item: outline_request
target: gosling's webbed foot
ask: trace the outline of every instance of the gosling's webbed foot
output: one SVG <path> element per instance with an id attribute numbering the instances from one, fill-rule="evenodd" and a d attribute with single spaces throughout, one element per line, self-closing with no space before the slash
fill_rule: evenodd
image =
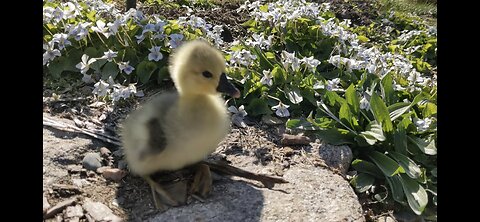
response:
<path id="1" fill-rule="evenodd" d="M 177 206 L 178 202 L 173 198 L 157 183 L 149 176 L 145 176 L 144 178 L 147 182 L 150 185 L 152 194 L 156 208 L 163 211 L 169 208 L 167 207 L 169 206 Z"/>
<path id="2" fill-rule="evenodd" d="M 212 186 L 212 177 L 209 166 L 204 164 L 197 164 L 194 169 L 195 169 L 195 174 L 193 182 L 190 189 L 190 193 L 193 197 L 202 202 L 204 201 L 203 199 L 207 197 L 210 193 Z"/>

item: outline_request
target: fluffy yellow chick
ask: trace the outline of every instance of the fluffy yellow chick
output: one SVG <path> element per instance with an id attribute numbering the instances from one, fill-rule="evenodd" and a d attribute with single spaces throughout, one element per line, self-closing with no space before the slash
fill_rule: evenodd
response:
<path id="1" fill-rule="evenodd" d="M 166 92 L 159 95 L 144 104 L 140 108 L 129 115 L 125 121 L 122 132 L 122 141 L 126 159 L 132 173 L 142 176 L 148 182 L 151 187 L 156 207 L 161 208 L 165 207 L 157 197 L 156 192 L 169 205 L 173 206 L 178 205 L 163 188 L 150 178 L 150 175 L 158 171 L 177 170 L 199 162 L 214 151 L 230 130 L 230 119 L 223 100 L 219 93 L 226 93 L 233 97 L 239 98 L 240 93 L 227 79 L 225 73 L 226 66 L 224 56 L 204 40 L 194 40 L 183 44 L 171 55 L 169 69 L 171 77 L 176 87 L 177 92 Z"/>

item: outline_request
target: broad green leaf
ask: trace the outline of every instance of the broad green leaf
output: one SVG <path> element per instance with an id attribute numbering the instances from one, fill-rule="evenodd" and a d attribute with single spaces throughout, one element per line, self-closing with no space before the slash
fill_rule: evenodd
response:
<path id="1" fill-rule="evenodd" d="M 428 102 L 423 110 L 423 112 L 422 113 L 424 118 L 429 117 L 436 114 L 437 112 L 437 107 L 434 103 Z"/>
<path id="2" fill-rule="evenodd" d="M 384 174 L 380 170 L 376 165 L 372 163 L 365 160 L 357 159 L 355 159 L 351 164 L 353 168 L 359 172 L 366 173 L 371 175 L 377 178 L 385 178 Z"/>
<path id="3" fill-rule="evenodd" d="M 53 78 L 57 79 L 61 77 L 61 74 L 65 69 L 67 63 L 67 59 L 64 57 L 59 57 L 57 58 L 56 58 L 52 61 L 50 61 L 48 68 L 49 73 L 53 76 Z M 79 69 L 78 71 L 80 71 Z"/>
<path id="4" fill-rule="evenodd" d="M 400 166 L 404 169 L 406 174 L 410 177 L 414 179 L 418 178 L 421 174 L 421 171 L 418 165 L 412 160 L 408 157 L 400 153 L 397 153 L 392 151 L 388 153 L 390 154 L 389 155 L 398 162 Z"/>
<path id="5" fill-rule="evenodd" d="M 428 203 L 428 196 L 426 191 L 425 190 L 419 183 L 405 175 L 401 175 L 401 179 L 400 180 L 406 196 L 410 207 L 417 215 L 421 215 L 423 211 Z"/>
<path id="6" fill-rule="evenodd" d="M 357 192 L 362 193 L 370 189 L 373 184 L 375 180 L 375 178 L 368 174 L 364 173 L 359 173 L 352 181 Z"/>
<path id="7" fill-rule="evenodd" d="M 310 130 L 319 130 L 320 128 L 313 125 L 309 122 L 304 119 L 289 119 L 286 124 L 286 127 L 290 129 Z"/>
<path id="8" fill-rule="evenodd" d="M 389 114 L 391 121 L 395 120 L 403 114 L 410 109 L 411 105 L 410 103 L 400 102 L 389 106 L 388 108 Z"/>
<path id="9" fill-rule="evenodd" d="M 385 104 L 381 99 L 376 93 L 373 93 L 370 100 L 371 109 L 373 113 L 376 120 L 380 123 L 381 123 L 383 128 L 384 132 L 388 133 L 393 131 L 393 126 L 389 115 L 388 110 Z"/>
<path id="10" fill-rule="evenodd" d="M 118 65 L 113 62 L 108 62 L 107 65 L 106 63 L 102 69 L 102 79 L 107 80 L 110 75 L 114 80 L 119 72 Z"/>
<path id="11" fill-rule="evenodd" d="M 100 59 L 102 60 L 97 60 L 90 65 L 90 68 L 96 71 L 101 71 L 102 67 L 106 64 L 107 60 L 106 60 Z"/>
<path id="12" fill-rule="evenodd" d="M 159 69 L 158 68 L 157 77 L 157 82 L 160 83 L 164 80 L 168 79 L 170 78 L 169 73 L 168 66 L 165 65 L 163 66 Z"/>
<path id="13" fill-rule="evenodd" d="M 395 96 L 393 86 L 393 80 L 391 75 L 390 73 L 386 75 L 385 75 L 381 81 L 382 90 L 383 90 L 385 96 L 386 104 L 393 104 L 396 99 L 395 100 Z"/>
<path id="14" fill-rule="evenodd" d="M 326 142 L 330 144 L 335 145 L 353 144 L 352 141 L 354 136 L 350 131 L 342 129 L 335 128 L 331 128 L 331 129 L 324 130 L 320 130 L 316 131 L 318 136 L 319 137 Z"/>
<path id="15" fill-rule="evenodd" d="M 303 101 L 303 98 L 301 94 L 299 89 L 297 87 L 293 87 L 290 89 L 286 87 L 284 90 L 287 98 L 294 104 L 298 104 Z"/>
<path id="16" fill-rule="evenodd" d="M 400 203 L 405 203 L 405 195 L 403 189 L 402 184 L 400 180 L 400 176 L 398 175 L 396 175 L 392 177 L 386 177 L 386 179 L 390 187 L 391 193 L 392 191 L 392 196 L 394 199 L 396 201 Z"/>
<path id="17" fill-rule="evenodd" d="M 342 104 L 346 102 L 346 100 L 338 95 L 336 92 L 330 91 L 326 91 L 324 95 L 326 100 L 328 103 L 328 105 L 333 106 L 338 102 L 338 103 Z"/>
<path id="18" fill-rule="evenodd" d="M 367 36 L 359 35 L 358 37 L 359 41 L 364 43 L 369 41 L 369 38 L 365 37 Z"/>
<path id="19" fill-rule="evenodd" d="M 394 140 L 395 148 L 396 152 L 403 154 L 407 154 L 407 138 L 405 129 L 402 126 L 402 122 L 399 122 L 397 128 L 395 131 L 394 136 Z"/>
<path id="20" fill-rule="evenodd" d="M 274 84 L 280 84 L 285 83 L 285 82 L 287 78 L 286 74 L 283 68 L 282 69 L 279 65 L 275 65 L 275 66 L 271 72 L 271 76 L 272 74 Z"/>
<path id="21" fill-rule="evenodd" d="M 348 126 L 352 127 L 352 125 L 353 125 L 351 121 L 352 121 L 353 116 L 351 112 L 348 104 L 347 103 L 343 103 L 340 108 L 339 114 L 339 118 L 342 122 Z"/>
<path id="22" fill-rule="evenodd" d="M 421 92 L 421 93 L 414 97 L 414 98 L 411 105 L 412 106 L 425 99 L 431 98 L 430 97 L 430 95 L 429 94 L 425 92 Z"/>
<path id="23" fill-rule="evenodd" d="M 259 9 L 261 12 L 268 12 L 268 4 L 267 4 L 260 6 Z"/>
<path id="24" fill-rule="evenodd" d="M 432 139 L 424 139 L 413 136 L 407 136 L 408 140 L 414 144 L 424 153 L 430 155 L 436 155 L 437 153 L 437 149 L 435 145 L 435 141 Z"/>
<path id="25" fill-rule="evenodd" d="M 349 106 L 350 104 L 350 109 L 356 117 L 359 113 L 359 107 L 360 101 L 356 93 L 355 87 L 352 83 L 347 89 L 345 93 L 345 97 L 348 104 Z"/>
<path id="26" fill-rule="evenodd" d="M 89 47 L 84 50 L 84 54 L 88 55 L 89 57 L 89 59 L 98 57 L 99 53 L 99 52 L 96 48 L 92 47 Z"/>
<path id="27" fill-rule="evenodd" d="M 381 125 L 376 122 L 377 121 L 373 121 L 369 123 L 366 128 L 366 131 L 360 133 L 360 135 L 364 135 L 375 139 L 376 140 L 381 141 L 385 141 L 386 138 L 385 137 L 383 133 Z M 371 145 L 373 145 L 372 143 Z"/>
<path id="28" fill-rule="evenodd" d="M 389 157 L 384 154 L 377 151 L 373 151 L 368 154 L 368 155 L 371 159 L 380 169 L 386 176 L 391 177 L 395 175 L 396 174 L 400 173 L 401 170 L 399 164 Z"/>
<path id="29" fill-rule="evenodd" d="M 271 114 L 272 112 L 268 106 L 267 102 L 264 99 L 260 98 L 254 98 L 246 108 L 246 110 L 249 114 L 253 116 L 257 116 L 267 114 Z"/>
<path id="30" fill-rule="evenodd" d="M 266 57 L 264 53 L 263 53 L 261 49 L 257 48 L 252 48 L 254 53 L 259 57 L 260 66 L 265 70 L 269 69 L 273 69 L 274 67 Z"/>
<path id="31" fill-rule="evenodd" d="M 157 67 L 156 63 L 149 61 L 141 61 L 143 62 L 139 63 L 136 69 L 137 76 L 138 76 L 140 81 L 145 84 L 146 83 L 148 82 L 150 78 L 153 73 L 157 68 Z"/>
<path id="32" fill-rule="evenodd" d="M 266 58 L 271 59 L 275 59 L 275 54 L 271 52 L 266 52 L 265 54 Z"/>
<path id="33" fill-rule="evenodd" d="M 87 18 L 92 22 L 95 22 L 96 20 L 95 15 L 97 14 L 96 10 L 94 10 L 90 11 L 90 12 L 86 14 Z"/>

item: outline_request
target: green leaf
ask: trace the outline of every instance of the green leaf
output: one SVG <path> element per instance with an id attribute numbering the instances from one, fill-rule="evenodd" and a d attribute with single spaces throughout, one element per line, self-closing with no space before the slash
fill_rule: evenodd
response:
<path id="1" fill-rule="evenodd" d="M 388 108 L 389 114 L 391 121 L 393 121 L 402 115 L 407 111 L 410 109 L 411 105 L 410 103 L 400 102 L 389 106 Z"/>
<path id="2" fill-rule="evenodd" d="M 389 114 L 388 110 L 385 104 L 381 99 L 376 93 L 373 93 L 370 100 L 371 109 L 373 113 L 376 120 L 380 123 L 381 123 L 383 128 L 384 132 L 388 133 L 393 131 L 393 127 Z"/>
<path id="3" fill-rule="evenodd" d="M 370 39 L 365 36 L 359 35 L 358 37 L 359 41 L 364 43 L 370 41 L 368 40 Z"/>
<path id="4" fill-rule="evenodd" d="M 354 136 L 350 131 L 342 129 L 334 128 L 330 128 L 332 129 L 322 130 L 318 130 L 317 133 L 318 137 L 319 137 L 326 142 L 333 145 L 337 145 L 352 144 L 353 138 Z"/>
<path id="5" fill-rule="evenodd" d="M 87 18 L 92 22 L 95 22 L 96 20 L 95 15 L 98 13 L 94 10 L 90 11 L 90 12 L 86 14 Z"/>
<path id="6" fill-rule="evenodd" d="M 353 168 L 359 172 L 366 173 L 371 175 L 377 178 L 385 178 L 384 174 L 380 170 L 376 165 L 372 163 L 365 160 L 357 159 L 355 159 L 351 164 Z"/>
<path id="7" fill-rule="evenodd" d="M 319 130 L 320 128 L 307 121 L 304 119 L 289 119 L 286 123 L 286 127 L 290 129 L 308 130 Z"/>
<path id="8" fill-rule="evenodd" d="M 345 124 L 351 127 L 353 127 L 352 124 L 353 126 L 352 122 L 353 116 L 351 112 L 348 104 L 347 103 L 343 103 L 340 108 L 339 115 L 339 119 Z"/>
<path id="9" fill-rule="evenodd" d="M 371 188 L 375 180 L 375 178 L 368 174 L 364 173 L 361 173 L 357 175 L 352 181 L 357 192 L 362 193 L 366 191 Z"/>
<path id="10" fill-rule="evenodd" d="M 400 180 L 406 196 L 410 207 L 417 215 L 421 215 L 423 211 L 428 203 L 428 196 L 426 191 L 425 190 L 419 183 L 405 175 L 401 175 L 401 179 Z"/>
<path id="11" fill-rule="evenodd" d="M 326 91 L 324 95 L 326 100 L 328 103 L 328 105 L 333 106 L 338 102 L 338 103 L 342 104 L 346 102 L 346 100 L 338 95 L 336 92 L 330 91 Z"/>
<path id="12" fill-rule="evenodd" d="M 272 71 L 271 70 L 272 77 L 273 75 L 274 84 L 280 84 L 285 83 L 285 82 L 287 78 L 286 74 L 283 68 L 276 64 Z"/>
<path id="13" fill-rule="evenodd" d="M 422 114 L 424 118 L 429 117 L 436 114 L 437 112 L 437 107 L 434 103 L 428 102 L 423 110 Z"/>
<path id="14" fill-rule="evenodd" d="M 260 6 L 259 9 L 261 12 L 268 12 L 268 4 L 267 4 Z"/>
<path id="15" fill-rule="evenodd" d="M 355 87 L 352 83 L 347 89 L 345 92 L 345 97 L 347 102 L 350 107 L 350 109 L 356 117 L 359 113 L 359 107 L 360 101 L 356 93 Z"/>
<path id="16" fill-rule="evenodd" d="M 413 143 L 415 145 L 424 153 L 430 155 L 436 155 L 437 153 L 437 149 L 435 145 L 435 141 L 432 139 L 424 139 L 413 136 L 407 136 L 409 141 Z"/>
<path id="17" fill-rule="evenodd" d="M 391 177 L 399 173 L 400 173 L 400 168 L 399 164 L 389 157 L 384 154 L 377 151 L 373 151 L 368 154 L 368 155 L 372 160 L 380 169 L 386 176 Z"/>
<path id="18" fill-rule="evenodd" d="M 53 76 L 53 78 L 57 79 L 61 77 L 61 74 L 65 69 L 67 62 L 67 61 L 66 57 L 59 57 L 57 58 L 56 58 L 52 61 L 50 61 L 48 68 L 49 73 Z"/>
<path id="19" fill-rule="evenodd" d="M 99 53 L 99 52 L 96 48 L 92 47 L 89 47 L 84 50 L 84 54 L 88 55 L 89 57 L 89 59 L 98 57 Z"/>
<path id="20" fill-rule="evenodd" d="M 407 154 L 407 138 L 405 129 L 402 127 L 403 123 L 401 122 L 399 123 L 398 124 L 397 128 L 395 131 L 394 136 L 394 140 L 395 148 L 396 152 L 403 154 Z"/>
<path id="21" fill-rule="evenodd" d="M 254 98 L 246 108 L 246 110 L 249 114 L 253 116 L 257 116 L 267 114 L 271 114 L 272 112 L 268 106 L 267 102 L 263 99 L 261 98 Z"/>
<path id="22" fill-rule="evenodd" d="M 270 63 L 265 55 L 262 51 L 261 49 L 257 48 L 252 48 L 254 53 L 259 57 L 260 66 L 265 70 L 269 69 L 273 69 L 274 68 L 273 64 Z"/>
<path id="23" fill-rule="evenodd" d="M 373 145 L 374 145 L 376 141 L 385 141 L 386 138 L 385 137 L 383 133 L 381 125 L 376 122 L 377 121 L 373 121 L 369 123 L 366 128 L 366 131 L 360 133 L 360 136 L 364 138 L 368 144 Z"/>
<path id="24" fill-rule="evenodd" d="M 158 83 L 162 82 L 162 81 L 170 78 L 169 73 L 168 66 L 165 65 L 163 66 L 159 69 L 158 68 L 157 77 L 157 81 Z"/>
<path id="25" fill-rule="evenodd" d="M 398 175 L 396 175 L 392 177 L 386 177 L 386 179 L 390 187 L 392 194 L 394 200 L 400 203 L 405 204 L 405 196 L 401 181 L 400 180 L 400 176 Z"/>
<path id="26" fill-rule="evenodd" d="M 104 59 L 100 60 L 97 60 L 90 65 L 90 68 L 96 71 L 101 71 L 102 67 L 106 64 L 107 60 L 103 60 Z"/>
<path id="27" fill-rule="evenodd" d="M 414 97 L 414 98 L 411 105 L 412 106 L 423 100 L 430 98 L 430 95 L 428 93 L 424 92 L 421 93 Z"/>
<path id="28" fill-rule="evenodd" d="M 275 59 L 275 54 L 271 52 L 266 52 L 265 54 L 266 58 L 271 59 Z"/>
<path id="29" fill-rule="evenodd" d="M 117 64 L 113 62 L 107 62 L 109 63 L 105 64 L 102 70 L 102 79 L 106 80 L 110 75 L 114 80 L 119 72 L 119 70 Z"/>
<path id="30" fill-rule="evenodd" d="M 145 84 L 146 83 L 148 82 L 150 78 L 153 73 L 157 68 L 157 67 L 156 63 L 149 61 L 142 61 L 142 62 L 138 64 L 136 69 L 136 73 L 139 78 L 140 81 Z"/>
<path id="31" fill-rule="evenodd" d="M 299 89 L 296 87 L 294 86 L 290 89 L 286 87 L 284 90 L 287 98 L 294 104 L 298 104 L 303 101 L 303 98 L 301 94 Z"/>
<path id="32" fill-rule="evenodd" d="M 393 80 L 391 75 L 390 73 L 386 75 L 385 75 L 381 81 L 382 89 L 384 93 L 386 102 L 386 104 L 393 104 L 396 100 L 393 87 Z"/>
<path id="33" fill-rule="evenodd" d="M 390 154 L 389 155 L 394 158 L 405 171 L 406 174 L 410 177 L 414 179 L 418 178 L 421 175 L 421 171 L 418 165 L 412 160 L 408 157 L 400 153 L 397 153 L 392 151 L 388 153 Z"/>

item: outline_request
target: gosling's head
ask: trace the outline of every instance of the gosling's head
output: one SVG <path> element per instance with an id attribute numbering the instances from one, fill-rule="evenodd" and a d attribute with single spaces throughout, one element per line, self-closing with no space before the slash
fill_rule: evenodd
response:
<path id="1" fill-rule="evenodd" d="M 183 95 L 215 94 L 220 92 L 228 94 L 233 97 L 237 98 L 240 96 L 240 92 L 227 80 L 225 73 L 226 66 L 224 58 L 220 51 L 211 46 L 208 42 L 201 40 L 192 40 L 194 41 L 186 42 L 174 51 L 170 59 L 170 65 L 169 69 L 171 77 L 179 93 Z"/>

